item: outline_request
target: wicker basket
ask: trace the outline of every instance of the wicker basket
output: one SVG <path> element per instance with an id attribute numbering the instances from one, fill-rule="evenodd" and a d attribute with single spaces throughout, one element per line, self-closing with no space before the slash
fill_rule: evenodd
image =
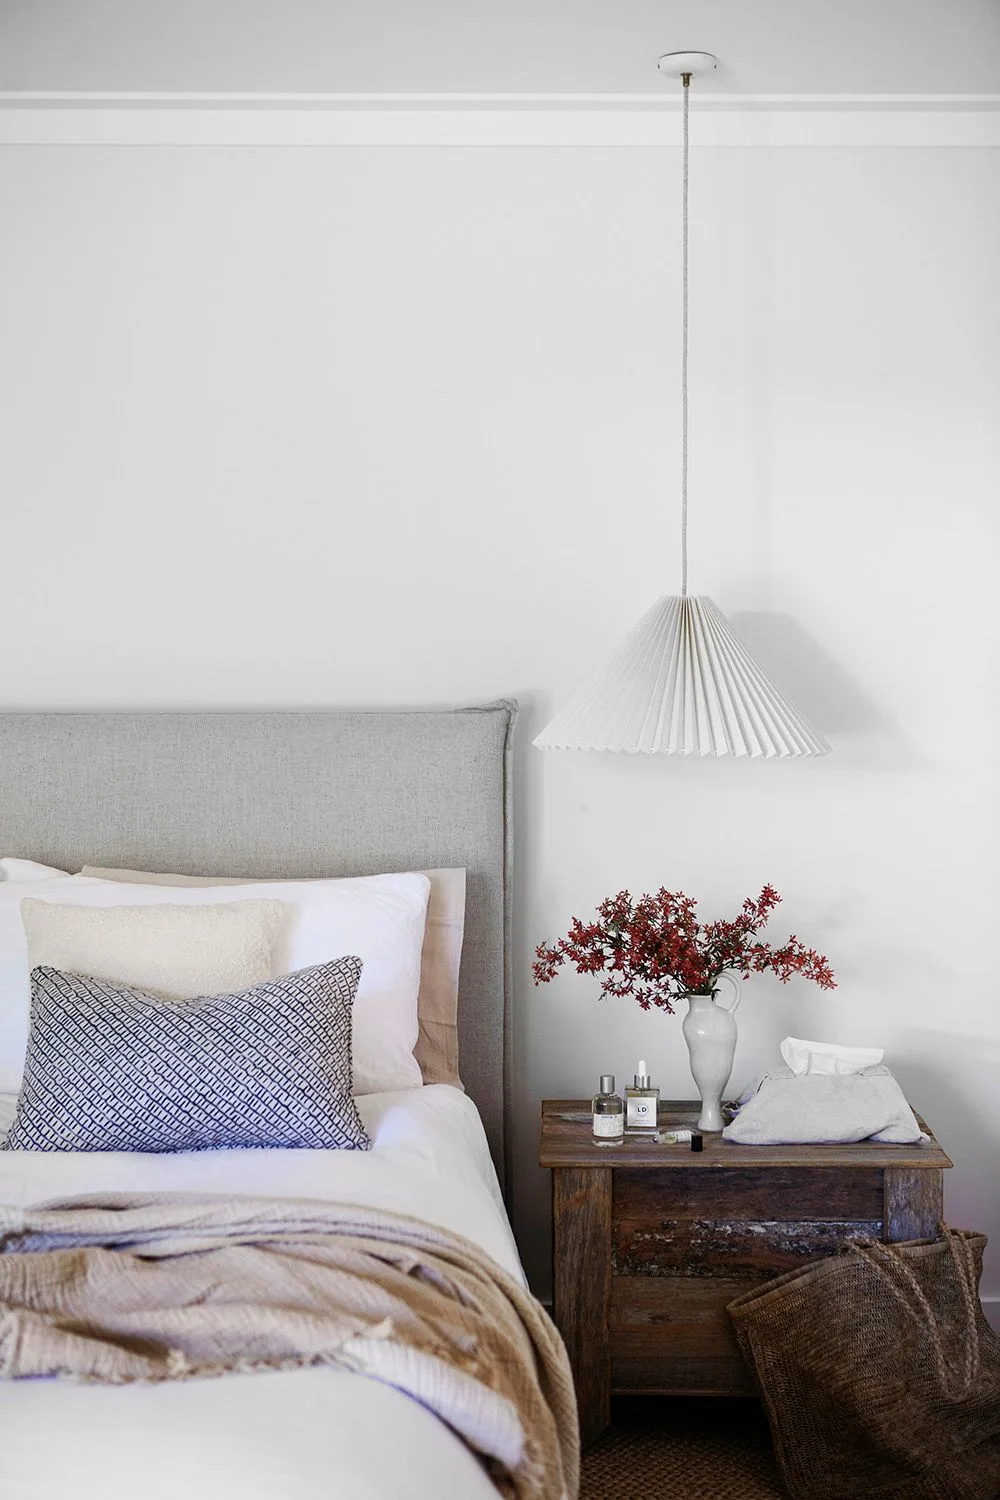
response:
<path id="1" fill-rule="evenodd" d="M 887 1245 L 871 1241 L 851 1242 L 841 1253 L 771 1281 L 736 1299 L 728 1307 L 742 1352 L 759 1385 L 770 1423 L 776 1456 L 786 1487 L 794 1500 L 855 1500 L 876 1496 L 889 1500 L 1000 1500 L 1000 1339 L 985 1321 L 978 1294 L 986 1236 L 941 1227 L 940 1239 Z"/>

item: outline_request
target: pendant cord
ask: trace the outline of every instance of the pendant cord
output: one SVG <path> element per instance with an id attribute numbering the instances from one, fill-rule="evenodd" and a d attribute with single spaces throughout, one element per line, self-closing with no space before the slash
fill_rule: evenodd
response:
<path id="1" fill-rule="evenodd" d="M 683 176 L 682 199 L 682 339 L 681 384 L 682 389 L 681 480 L 682 521 L 681 527 L 682 581 L 681 596 L 687 596 L 688 558 L 687 553 L 688 531 L 688 256 L 689 132 L 690 73 L 683 73 L 682 77 L 683 89 Z"/>

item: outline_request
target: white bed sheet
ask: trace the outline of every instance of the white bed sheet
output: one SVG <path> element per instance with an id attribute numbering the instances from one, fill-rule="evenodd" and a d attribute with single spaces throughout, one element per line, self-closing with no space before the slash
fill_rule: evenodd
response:
<path id="1" fill-rule="evenodd" d="M 496 1492 L 471 1454 L 436 1417 L 407 1397 L 370 1379 L 332 1370 L 312 1369 L 147 1386 L 78 1386 L 50 1381 L 0 1382 L 0 1500 L 123 1500 L 141 1493 L 143 1500 L 213 1500 L 237 1494 L 244 1500 L 409 1500 L 495 1500 Z M 159 1155 L 128 1153 L 0 1153 L 0 1202 L 21 1206 L 102 1191 L 234 1192 L 357 1203 L 419 1216 L 474 1240 L 511 1274 L 524 1279 L 478 1114 L 469 1097 L 444 1084 L 364 1097 L 357 1102 L 374 1144 L 371 1152 L 229 1151 Z M 14 1100 L 0 1096 L 0 1130 L 9 1120 Z"/>

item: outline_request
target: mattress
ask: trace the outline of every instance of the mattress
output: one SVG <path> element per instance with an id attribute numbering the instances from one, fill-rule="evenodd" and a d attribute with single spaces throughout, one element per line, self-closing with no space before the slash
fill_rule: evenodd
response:
<path id="1" fill-rule="evenodd" d="M 243 1500 L 384 1500 L 385 1495 L 487 1500 L 497 1493 L 470 1452 L 436 1417 L 404 1395 L 373 1380 L 335 1370 L 313 1369 L 144 1386 L 106 1387 L 47 1381 L 0 1382 L 0 1500 L 119 1500 L 141 1494 L 144 1500 L 238 1496 Z M 361 1098 L 357 1103 L 374 1144 L 372 1151 L 220 1151 L 158 1155 L 127 1153 L 0 1153 L 0 1203 L 24 1205 L 101 1192 L 161 1191 L 252 1194 L 351 1202 L 421 1217 L 474 1240 L 511 1274 L 524 1280 L 478 1112 L 468 1096 L 444 1084 Z M 0 1095 L 0 1128 L 10 1119 L 14 1100 Z"/>

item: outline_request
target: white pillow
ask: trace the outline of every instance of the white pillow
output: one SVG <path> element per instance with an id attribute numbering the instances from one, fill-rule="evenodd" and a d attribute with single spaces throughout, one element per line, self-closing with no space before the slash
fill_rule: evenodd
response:
<path id="1" fill-rule="evenodd" d="M 26 1041 L 28 998 L 26 948 L 18 910 L 13 937 L 8 907 L 17 908 L 22 896 L 95 907 L 140 906 L 163 904 L 194 906 L 246 900 L 276 900 L 284 903 L 288 912 L 272 953 L 272 978 L 349 954 L 361 956 L 364 966 L 354 1008 L 353 1043 L 353 1090 L 356 1095 L 422 1086 L 421 1073 L 412 1052 L 418 1036 L 417 998 L 429 886 L 427 876 L 415 873 L 301 882 L 260 882 L 244 887 L 233 886 L 182 888 L 116 883 L 80 876 L 25 883 L 0 883 L 0 1089 L 18 1088 Z M 13 1008 L 18 1014 L 13 1036 L 5 1014 Z M 17 1079 L 9 1084 L 12 1040 Z"/>
<path id="2" fill-rule="evenodd" d="M 30 860 L 13 857 L 2 857 L 0 861 L 0 880 L 23 882 L 41 880 L 58 876 L 66 876 L 68 872 Z"/>
<path id="3" fill-rule="evenodd" d="M 0 1093 L 16 1093 L 20 1087 L 27 1041 L 30 999 L 28 977 L 26 940 L 21 918 L 20 904 L 24 897 L 52 893 L 52 899 L 60 899 L 71 885 L 71 877 L 63 875 L 49 879 L 9 880 L 0 881 Z"/>

